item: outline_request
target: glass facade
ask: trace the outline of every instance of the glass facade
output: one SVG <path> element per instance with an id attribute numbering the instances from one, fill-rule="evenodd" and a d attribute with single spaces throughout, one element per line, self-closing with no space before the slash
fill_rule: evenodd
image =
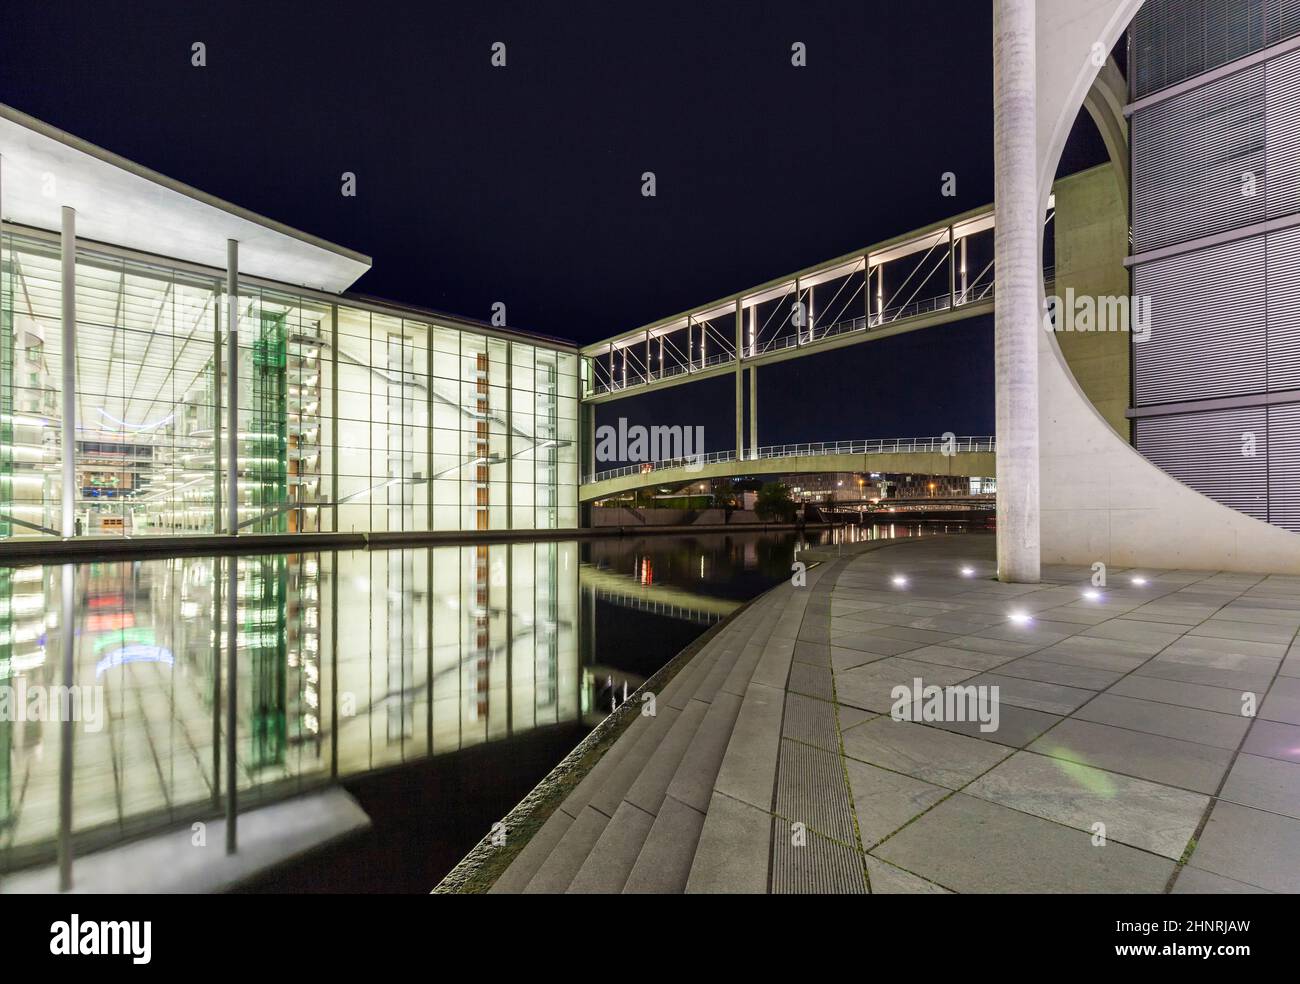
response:
<path id="1" fill-rule="evenodd" d="M 136 831 L 221 813 L 225 783 L 225 675 L 228 671 L 228 565 L 236 564 L 237 774 L 241 810 L 332 781 L 578 720 L 581 713 L 579 554 L 573 541 L 342 552 L 320 551 L 227 558 L 193 557 L 52 567 L 0 568 L 0 683 L 20 689 L 25 713 L 0 717 L 0 874 L 49 855 L 57 829 L 62 723 L 39 711 L 42 696 L 69 682 L 77 689 L 72 833 L 87 846 Z M 72 679 L 65 682 L 64 621 L 73 620 Z M 65 611 L 62 578 L 72 575 L 75 608 Z"/>
<path id="2" fill-rule="evenodd" d="M 577 525 L 577 353 L 566 350 L 335 298 L 241 283 L 238 295 L 238 520 L 242 533 L 391 532 L 573 528 Z M 176 535 L 227 532 L 223 499 L 228 471 L 224 280 L 220 277 L 79 249 L 76 267 L 75 515 L 78 535 Z M 60 255 L 57 242 L 5 234 L 0 260 L 0 537 L 59 536 L 62 483 Z"/>

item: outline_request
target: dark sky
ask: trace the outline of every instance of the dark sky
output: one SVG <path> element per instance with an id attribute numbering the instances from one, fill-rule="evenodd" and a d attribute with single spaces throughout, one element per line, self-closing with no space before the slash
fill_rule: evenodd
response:
<path id="1" fill-rule="evenodd" d="M 0 101 L 241 206 L 373 256 L 374 266 L 356 285 L 358 291 L 486 320 L 494 301 L 506 302 L 510 325 L 585 344 L 992 200 L 991 3 L 962 0 L 684 2 L 294 3 L 61 2 L 5 5 L 0 32 Z M 992 325 L 972 322 L 847 349 L 760 372 L 761 442 L 992 431 Z M 675 388 L 663 397 L 616 404 L 611 414 L 668 416 L 716 428 L 718 447 L 732 423 L 729 383 Z M 1082 132 L 1069 152 L 1066 170 L 1103 159 L 1095 132 Z M 339 195 L 343 171 L 357 174 L 357 198 Z M 506 42 L 507 68 L 490 66 L 491 45 Z M 641 196 L 641 173 L 656 172 L 657 197 Z M 940 196 L 941 174 L 957 175 L 957 198 Z M 194 41 L 207 47 L 207 68 L 189 64 Z M 807 68 L 790 65 L 795 40 L 807 46 Z"/>

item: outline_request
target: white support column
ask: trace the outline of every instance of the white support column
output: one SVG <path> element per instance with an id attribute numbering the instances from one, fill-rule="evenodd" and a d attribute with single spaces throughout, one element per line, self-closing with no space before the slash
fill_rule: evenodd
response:
<path id="1" fill-rule="evenodd" d="M 954 228 L 951 224 L 948 228 L 948 256 L 949 278 L 949 310 L 954 309 L 956 305 L 956 266 L 957 260 Z"/>
<path id="2" fill-rule="evenodd" d="M 757 365 L 752 365 L 749 370 L 750 378 L 750 402 L 749 435 L 750 456 L 753 460 L 758 458 L 758 392 Z"/>
<path id="3" fill-rule="evenodd" d="M 61 433 L 62 448 L 61 535 L 65 538 L 75 537 L 76 479 L 75 457 L 76 453 L 76 254 L 75 209 L 64 205 L 62 212 L 61 256 L 62 344 L 62 410 Z"/>
<path id="4" fill-rule="evenodd" d="M 734 351 L 735 429 L 735 453 L 737 461 L 744 460 L 744 380 L 741 355 L 743 350 L 743 313 L 741 300 L 737 298 L 735 305 L 734 336 L 735 334 Z"/>
<path id="5" fill-rule="evenodd" d="M 238 475 L 239 424 L 238 403 L 238 360 L 239 356 L 238 335 L 238 241 L 228 239 L 227 246 L 226 295 L 227 315 L 227 336 L 226 341 L 227 375 L 227 532 L 233 536 L 238 534 Z"/>
<path id="6" fill-rule="evenodd" d="M 1005 582 L 1038 583 L 1040 576 L 1038 349 L 1041 225 L 1038 210 L 1036 158 L 1036 0 L 995 0 L 994 25 L 995 274 L 995 367 L 998 578 Z"/>

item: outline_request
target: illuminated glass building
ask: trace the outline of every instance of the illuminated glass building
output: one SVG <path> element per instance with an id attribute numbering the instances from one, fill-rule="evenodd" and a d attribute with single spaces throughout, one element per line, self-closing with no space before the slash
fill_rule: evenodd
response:
<path id="1" fill-rule="evenodd" d="M 556 529 L 577 526 L 578 356 L 570 344 L 345 293 L 370 264 L 369 258 L 264 219 L 122 159 L 0 105 L 0 537 L 198 535 L 231 532 L 229 480 L 235 470 L 238 532 L 272 534 Z M 237 360 L 230 362 L 231 327 L 235 328 Z"/>

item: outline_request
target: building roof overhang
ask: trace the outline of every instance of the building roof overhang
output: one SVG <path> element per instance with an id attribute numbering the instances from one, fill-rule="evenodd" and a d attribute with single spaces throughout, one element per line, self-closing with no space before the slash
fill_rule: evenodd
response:
<path id="1" fill-rule="evenodd" d="M 0 103 L 0 213 L 6 221 L 49 230 L 60 229 L 62 206 L 76 208 L 76 237 L 121 246 L 160 256 L 222 269 L 226 266 L 226 242 L 239 242 L 239 273 L 334 293 L 344 291 L 372 266 L 369 257 L 274 221 L 169 178 L 62 131 Z"/>

